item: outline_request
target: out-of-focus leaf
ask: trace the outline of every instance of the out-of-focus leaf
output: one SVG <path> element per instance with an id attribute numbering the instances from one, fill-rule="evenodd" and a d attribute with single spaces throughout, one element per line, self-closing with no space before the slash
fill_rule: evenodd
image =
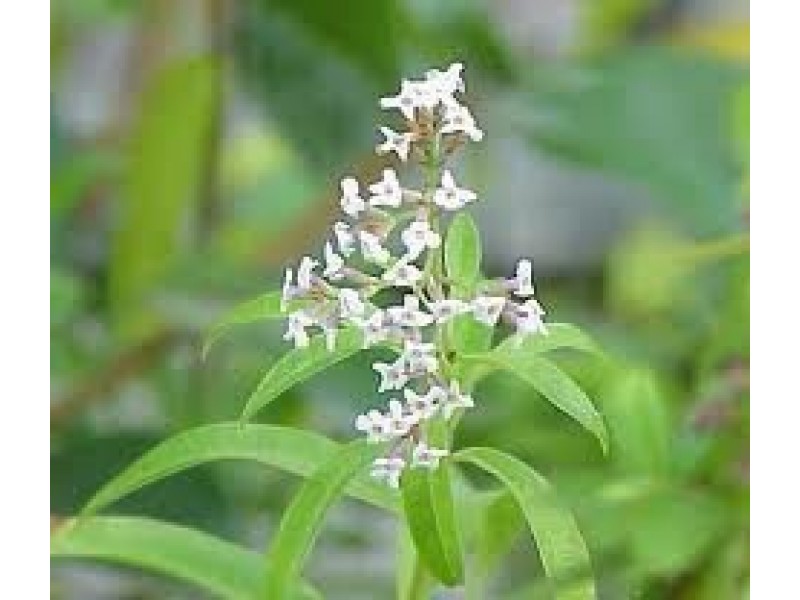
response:
<path id="1" fill-rule="evenodd" d="M 583 33 L 580 45 L 584 51 L 596 51 L 613 47 L 627 41 L 639 22 L 653 6 L 655 0 L 584 0 L 580 3 L 581 11 Z"/>
<path id="2" fill-rule="evenodd" d="M 696 25 L 679 29 L 672 37 L 671 41 L 676 45 L 698 49 L 712 53 L 723 58 L 738 60 L 745 63 L 748 61 L 750 53 L 750 25 L 746 22 L 738 23 L 725 23 L 718 25 L 713 25 L 705 23 L 701 26 Z"/>
<path id="3" fill-rule="evenodd" d="M 80 280 L 65 271 L 51 268 L 50 275 L 50 319 L 51 327 L 59 325 L 70 319 L 79 309 L 81 304 L 83 293 Z"/>
<path id="4" fill-rule="evenodd" d="M 635 569 L 651 575 L 674 576 L 698 563 L 713 544 L 726 529 L 728 513 L 724 504 L 714 497 L 704 493 L 675 490 L 650 497 L 629 513 L 629 523 Z"/>
<path id="5" fill-rule="evenodd" d="M 267 552 L 265 569 L 266 579 L 265 598 L 278 600 L 284 598 L 288 590 L 294 586 L 323 522 L 325 515 L 330 507 L 342 493 L 348 482 L 370 464 L 374 459 L 385 451 L 385 445 L 369 443 L 365 440 L 356 440 L 343 446 L 336 452 L 306 480 L 283 515 L 277 531 L 273 537 Z"/>
<path id="6" fill-rule="evenodd" d="M 266 374 L 247 401 L 240 418 L 244 422 L 249 420 L 266 405 L 293 386 L 309 378 L 315 374 L 353 355 L 362 349 L 363 337 L 359 329 L 351 328 L 338 332 L 335 348 L 332 352 L 327 349 L 324 336 L 320 335 L 311 339 L 308 347 L 292 349 L 279 359 Z"/>
<path id="7" fill-rule="evenodd" d="M 257 596 L 261 580 L 262 558 L 256 553 L 199 531 L 146 518 L 130 517 L 92 517 L 66 523 L 51 538 L 50 554 L 54 559 L 86 558 L 139 567 L 157 572 L 189 582 L 225 598 L 249 600 Z M 303 591 L 294 592 L 291 598 L 312 600 L 320 596 L 304 583 Z"/>
<path id="8" fill-rule="evenodd" d="M 50 190 L 50 212 L 51 218 L 55 219 L 68 215 L 83 197 L 92 184 L 111 172 L 114 162 L 110 156 L 96 152 L 81 152 L 70 155 L 54 165 L 51 177 Z"/>
<path id="9" fill-rule="evenodd" d="M 274 119 L 274 123 L 308 160 L 326 169 L 340 167 L 375 142 L 374 124 L 378 115 L 377 96 L 391 93 L 397 79 L 398 27 L 401 22 L 399 5 L 395 1 L 347 0 L 341 2 L 321 3 L 308 0 L 250 0 L 242 5 L 236 38 L 236 59 L 253 90 L 264 100 L 265 109 Z"/>
<path id="10" fill-rule="evenodd" d="M 632 231 L 620 240 L 609 255 L 606 271 L 606 296 L 611 308 L 628 319 L 648 319 L 668 312 L 682 301 L 687 300 L 687 286 L 682 285 L 694 267 L 687 253 L 689 247 L 686 240 L 662 228 L 645 226 Z"/>
<path id="11" fill-rule="evenodd" d="M 528 116 L 520 125 L 539 147 L 550 153 L 574 162 L 628 178 L 646 185 L 689 230 L 701 234 L 717 234 L 735 229 L 739 222 L 736 198 L 739 179 L 728 133 L 728 124 L 719 110 L 746 78 L 742 69 L 721 61 L 662 48 L 638 48 L 636 52 L 622 52 L 606 57 L 567 78 L 540 79 L 534 92 L 527 98 Z"/>
<path id="12" fill-rule="evenodd" d="M 243 324 L 247 324 L 266 319 L 277 318 L 284 316 L 281 310 L 281 292 L 268 292 L 258 297 L 244 302 L 234 307 L 214 323 L 210 328 L 203 346 L 203 355 L 207 354 L 213 344 L 233 326 Z"/>
<path id="13" fill-rule="evenodd" d="M 626 474 L 634 475 L 659 476 L 666 475 L 669 458 L 670 427 L 667 410 L 652 373 L 633 369 L 621 369 L 613 379 L 602 397 L 603 413 L 609 428 L 611 441 L 611 457 Z"/>
<path id="14" fill-rule="evenodd" d="M 460 213 L 452 221 L 448 229 L 445 241 L 444 257 L 447 273 L 460 297 L 469 297 L 474 294 L 475 286 L 478 281 L 480 274 L 481 246 L 479 231 L 472 217 L 467 213 Z"/>
<path id="15" fill-rule="evenodd" d="M 303 430 L 269 425 L 223 423 L 198 427 L 176 435 L 153 448 L 103 486 L 88 503 L 82 513 L 86 515 L 94 513 L 144 486 L 194 466 L 213 461 L 233 459 L 256 461 L 300 476 L 308 476 L 339 448 L 338 444 L 318 434 Z M 346 493 L 380 507 L 394 511 L 398 509 L 397 495 L 388 488 L 367 477 L 357 477 L 347 484 Z"/>
<path id="16" fill-rule="evenodd" d="M 139 115 L 134 125 L 125 177 L 123 199 L 113 242 L 110 279 L 111 298 L 124 332 L 134 332 L 145 324 L 148 318 L 141 305 L 146 295 L 165 273 L 179 252 L 179 236 L 198 184 L 209 148 L 208 141 L 218 102 L 219 65 L 210 59 L 191 59 L 173 65 L 158 74 L 143 96 Z"/>
<path id="17" fill-rule="evenodd" d="M 404 473 L 401 482 L 404 510 L 411 535 L 420 558 L 430 573 L 443 583 L 449 586 L 457 585 L 463 580 L 464 572 L 461 545 L 455 522 L 454 510 L 448 465 L 444 462 L 432 472 L 423 468 L 411 468 Z"/>
<path id="18" fill-rule="evenodd" d="M 563 507 L 551 485 L 540 475 L 520 460 L 496 450 L 488 448 L 469 448 L 454 454 L 454 459 L 474 464 L 493 475 L 503 483 L 516 500 L 525 516 L 534 538 L 546 573 L 552 585 L 556 600 L 590 600 L 596 598 L 589 554 L 573 516 Z"/>

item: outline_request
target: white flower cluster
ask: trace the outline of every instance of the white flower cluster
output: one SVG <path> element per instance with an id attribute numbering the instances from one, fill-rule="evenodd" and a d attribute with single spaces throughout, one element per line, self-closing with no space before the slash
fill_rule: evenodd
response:
<path id="1" fill-rule="evenodd" d="M 410 130 L 401 134 L 383 126 L 380 130 L 385 140 L 377 148 L 377 153 L 395 153 L 402 162 L 415 157 L 426 170 L 426 185 L 420 191 L 402 187 L 395 171 L 386 167 L 380 180 L 363 188 L 353 176 L 341 180 L 341 209 L 348 219 L 336 222 L 323 251 L 323 262 L 304 256 L 296 270 L 286 269 L 281 308 L 289 313 L 285 338 L 301 348 L 310 344 L 309 330 L 317 326 L 324 333 L 328 350 L 334 351 L 337 332 L 344 327 L 356 327 L 362 332 L 364 347 L 379 345 L 396 350 L 394 362 L 376 362 L 372 367 L 380 376 L 379 392 L 402 390 L 404 401 L 390 399 L 386 411 L 371 410 L 357 417 L 354 425 L 373 442 L 392 442 L 387 456 L 374 461 L 372 474 L 396 488 L 406 466 L 435 468 L 448 451 L 427 445 L 424 423 L 438 414 L 447 421 L 459 410 L 474 406 L 473 398 L 460 390 L 458 382 L 448 376 L 448 358 L 439 341 L 449 320 L 465 314 L 492 328 L 502 319 L 515 327 L 519 334 L 546 333 L 541 305 L 534 299 L 531 261 L 520 260 L 514 278 L 485 282 L 478 295 L 469 299 L 451 297 L 442 271 L 440 220 L 477 199 L 475 192 L 459 187 L 450 171 L 442 167 L 448 155 L 467 140 L 478 141 L 484 136 L 467 108 L 458 102 L 455 95 L 464 91 L 463 66 L 456 62 L 443 71 L 430 70 L 421 81 L 402 80 L 398 95 L 381 99 L 381 108 L 400 110 Z M 371 302 L 377 292 L 400 291 L 402 303 L 381 307 Z"/>

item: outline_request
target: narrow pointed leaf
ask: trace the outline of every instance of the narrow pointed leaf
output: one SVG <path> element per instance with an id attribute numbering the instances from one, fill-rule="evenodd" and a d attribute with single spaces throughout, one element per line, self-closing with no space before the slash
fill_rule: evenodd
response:
<path id="1" fill-rule="evenodd" d="M 448 464 L 442 463 L 438 468 L 432 471 L 420 468 L 411 468 L 404 473 L 402 480 L 402 493 L 404 509 L 410 532 L 420 558 L 429 572 L 445 585 L 453 586 L 462 582 L 464 577 L 462 552 L 454 515 L 454 510 Z"/>
<path id="2" fill-rule="evenodd" d="M 608 434 L 602 417 L 583 390 L 565 373 L 549 359 L 530 351 L 518 352 L 511 348 L 499 351 L 495 350 L 472 358 L 512 373 L 531 385 L 555 406 L 578 422 L 596 437 L 605 453 L 608 445 Z"/>
<path id="3" fill-rule="evenodd" d="M 228 459 L 253 460 L 297 475 L 308 476 L 340 448 L 339 444 L 313 432 L 280 426 L 253 424 L 243 426 L 237 423 L 222 423 L 194 428 L 170 438 L 153 448 L 103 486 L 87 504 L 82 514 L 87 515 L 98 511 L 144 486 L 191 467 L 208 462 Z M 345 493 L 388 510 L 398 511 L 398 498 L 394 491 L 366 476 L 358 476 L 348 483 Z"/>
<path id="4" fill-rule="evenodd" d="M 462 212 L 454 217 L 447 232 L 444 251 L 445 264 L 448 277 L 452 280 L 457 293 L 463 297 L 473 294 L 480 275 L 480 265 L 481 249 L 479 233 L 472 217 L 467 213 Z"/>
<path id="5" fill-rule="evenodd" d="M 205 357 L 212 345 L 232 327 L 236 325 L 252 323 L 257 321 L 284 317 L 285 315 L 281 310 L 281 292 L 273 291 L 241 303 L 233 308 L 214 323 L 209 330 L 204 343 L 202 352 Z"/>
<path id="6" fill-rule="evenodd" d="M 56 559 L 86 558 L 137 567 L 161 573 L 196 585 L 223 598 L 250 600 L 256 597 L 260 586 L 263 559 L 256 553 L 199 531 L 146 518 L 134 517 L 91 517 L 66 523 L 51 538 L 50 556 Z M 319 595 L 304 584 L 300 592 L 292 593 L 291 598 L 316 599 Z"/>
<path id="7" fill-rule="evenodd" d="M 276 362 L 263 378 L 256 389 L 248 399 L 240 417 L 241 421 L 248 421 L 260 410 L 290 388 L 319 372 L 351 356 L 361 350 L 363 341 L 361 332 L 354 328 L 342 330 L 337 337 L 335 349 L 328 352 L 323 335 L 312 338 L 308 347 L 290 350 Z"/>
<path id="8" fill-rule="evenodd" d="M 537 546 L 544 569 L 552 586 L 556 600 L 594 600 L 596 596 L 588 550 L 572 515 L 560 502 L 552 486 L 540 475 L 523 462 L 509 455 L 490 448 L 468 448 L 457 453 L 453 459 L 471 463 L 493 475 L 503 483 L 516 500 L 524 514 Z"/>
<path id="9" fill-rule="evenodd" d="M 262 597 L 271 600 L 283 600 L 298 578 L 308 555 L 319 532 L 328 509 L 339 498 L 347 484 L 370 464 L 374 459 L 385 451 L 385 444 L 369 444 L 366 440 L 356 440 L 341 447 L 304 483 L 284 513 L 277 531 L 268 549 L 265 568 L 266 578 L 265 592 Z"/>

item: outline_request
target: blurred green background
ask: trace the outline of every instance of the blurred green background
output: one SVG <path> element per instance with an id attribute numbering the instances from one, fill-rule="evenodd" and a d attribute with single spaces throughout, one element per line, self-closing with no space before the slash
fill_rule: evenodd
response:
<path id="1" fill-rule="evenodd" d="M 57 0 L 51 5 L 51 522 L 73 514 L 100 484 L 155 442 L 189 426 L 234 418 L 265 367 L 286 349 L 275 325 L 235 329 L 201 359 L 202 336 L 214 319 L 236 303 L 279 285 L 280 271 L 302 253 L 317 251 L 336 211 L 338 180 L 347 173 L 370 179 L 385 163 L 372 153 L 381 119 L 376 99 L 394 91 L 397 80 L 458 59 L 466 64 L 467 102 L 488 135 L 464 154 L 459 178 L 483 198 L 474 211 L 482 230 L 488 275 L 507 274 L 518 256 L 533 257 L 539 295 L 552 321 L 578 322 L 598 339 L 611 360 L 565 358 L 564 364 L 596 401 L 612 432 L 611 456 L 604 458 L 591 438 L 527 387 L 502 377 L 488 378 L 475 393 L 479 407 L 464 420 L 456 444 L 491 445 L 520 456 L 552 479 L 576 514 L 591 550 L 602 598 L 727 600 L 748 597 L 749 557 L 749 14 L 746 0 L 444 0 L 195 0 Z M 262 549 L 298 480 L 257 466 L 232 463 L 197 468 L 145 489 L 116 507 L 116 513 L 148 515 L 196 527 Z M 395 531 L 388 517 L 358 503 L 344 502 L 335 509 L 311 560 L 309 575 L 333 600 L 392 598 Z M 260 419 L 314 429 L 337 439 L 352 438 L 352 415 L 375 402 L 368 358 L 354 358 L 294 390 L 262 414 Z M 52 566 L 53 599 L 202 598 L 196 589 L 131 570 L 73 561 Z M 490 598 L 541 598 L 535 549 L 521 531 L 510 555 L 499 563 Z M 436 597 L 462 598 L 456 590 Z"/>

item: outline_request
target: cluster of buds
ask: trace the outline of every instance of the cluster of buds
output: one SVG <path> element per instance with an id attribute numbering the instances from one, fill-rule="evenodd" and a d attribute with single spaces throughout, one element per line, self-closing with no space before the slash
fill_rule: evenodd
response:
<path id="1" fill-rule="evenodd" d="M 395 153 L 401 162 L 412 161 L 421 165 L 425 181 L 420 190 L 403 188 L 393 168 L 384 169 L 381 180 L 366 186 L 365 192 L 354 177 L 342 179 L 340 206 L 346 218 L 333 224 L 331 237 L 324 245 L 322 261 L 304 256 L 296 270 L 286 269 L 281 307 L 289 313 L 285 338 L 301 348 L 309 344 L 309 329 L 318 328 L 324 333 L 328 350 L 334 351 L 337 332 L 346 327 L 356 327 L 362 332 L 364 348 L 379 345 L 394 349 L 398 355 L 392 363 L 377 362 L 372 365 L 380 377 L 379 391 L 402 391 L 403 401 L 391 398 L 385 411 L 371 410 L 357 417 L 354 425 L 374 442 L 390 442 L 388 454 L 373 463 L 372 474 L 396 488 L 403 470 L 409 466 L 435 468 L 448 451 L 428 445 L 424 423 L 437 416 L 446 420 L 475 404 L 471 396 L 461 391 L 457 381 L 449 377 L 449 359 L 441 344 L 448 322 L 460 315 L 468 315 L 491 328 L 502 320 L 512 325 L 520 336 L 547 332 L 543 321 L 544 311 L 534 297 L 531 261 L 520 260 L 513 278 L 483 282 L 474 298 L 450 297 L 451 282 L 442 274 L 442 220 L 477 199 L 476 193 L 459 186 L 445 165 L 448 157 L 467 141 L 480 141 L 483 135 L 470 112 L 456 97 L 464 91 L 461 63 L 454 63 L 445 70 L 429 70 L 422 81 L 403 80 L 398 95 L 380 99 L 382 109 L 397 109 L 405 118 L 408 131 L 399 133 L 387 127 L 379 128 L 385 140 L 376 148 L 379 154 Z M 373 302 L 377 292 L 398 291 L 399 304 L 380 307 Z"/>

